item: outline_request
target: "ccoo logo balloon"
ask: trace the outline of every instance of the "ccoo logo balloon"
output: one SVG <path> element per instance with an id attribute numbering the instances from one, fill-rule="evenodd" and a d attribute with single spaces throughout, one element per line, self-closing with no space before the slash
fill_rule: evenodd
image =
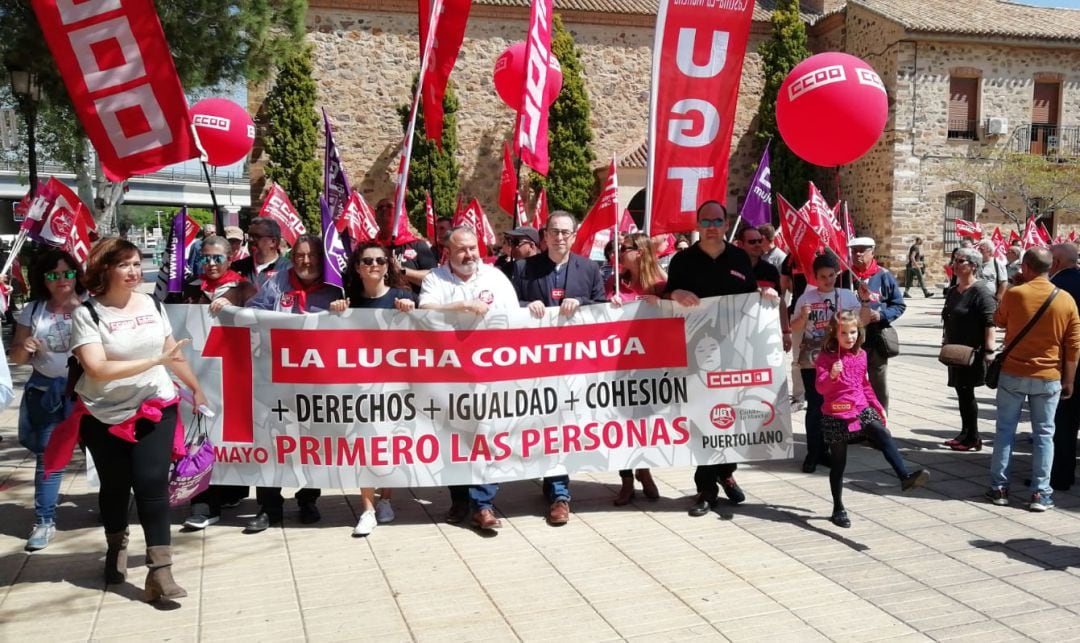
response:
<path id="1" fill-rule="evenodd" d="M 841 52 L 827 52 L 810 57 L 795 67 L 781 84 L 776 105 L 777 124 L 782 139 L 797 156 L 816 165 L 830 167 L 851 163 L 864 155 L 879 140 L 888 119 L 888 101 L 885 87 L 880 77 L 869 64 L 856 57 Z"/>
<path id="2" fill-rule="evenodd" d="M 220 98 L 209 98 L 196 103 L 190 110 L 191 121 L 199 142 L 207 154 L 209 166 L 226 166 L 237 162 L 244 158 L 252 149 L 255 137 L 255 127 L 252 118 L 243 107 L 232 101 Z"/>
<path id="3" fill-rule="evenodd" d="M 516 111 L 520 111 L 525 83 L 526 63 L 526 42 L 519 42 L 510 46 L 497 58 L 493 73 L 493 81 L 498 95 L 505 104 Z M 557 98 L 562 86 L 562 72 L 558 61 L 553 55 L 550 60 L 545 96 L 547 105 L 553 103 Z"/>

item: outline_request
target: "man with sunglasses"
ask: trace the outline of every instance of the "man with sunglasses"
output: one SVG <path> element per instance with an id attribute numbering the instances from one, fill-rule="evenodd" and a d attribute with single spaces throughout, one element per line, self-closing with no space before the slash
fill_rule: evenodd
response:
<path id="1" fill-rule="evenodd" d="M 782 286 L 779 269 L 765 258 L 766 252 L 767 238 L 756 228 L 747 226 L 740 229 L 736 239 L 738 247 L 742 248 L 747 254 L 753 267 L 754 277 L 759 288 L 770 288 L 779 293 L 782 300 L 785 292 Z M 790 351 L 792 346 L 792 335 L 787 306 L 781 306 L 780 314 L 781 318 L 782 341 L 785 352 Z"/>
<path id="2" fill-rule="evenodd" d="M 389 199 L 382 199 L 377 204 L 375 209 L 376 219 L 380 229 L 378 241 L 387 246 L 406 279 L 415 292 L 419 293 L 423 281 L 429 272 L 437 266 L 436 257 L 430 245 L 422 239 L 418 239 L 389 246 L 393 236 L 393 202 Z"/>
<path id="3" fill-rule="evenodd" d="M 544 232 L 547 243 L 547 251 L 515 262 L 511 276 L 511 280 L 521 305 L 528 308 L 534 317 L 541 318 L 548 314 L 547 308 L 558 307 L 558 315 L 571 317 L 581 305 L 595 304 L 607 301 L 603 279 L 597 264 L 570 251 L 576 234 L 577 220 L 567 211 L 555 211 L 550 214 Z M 547 520 L 552 526 L 565 525 L 569 519 L 569 503 L 571 499 L 568 474 L 544 477 L 543 490 L 550 504 Z"/>
<path id="4" fill-rule="evenodd" d="M 516 261 L 534 256 L 540 253 L 539 244 L 539 235 L 536 229 L 526 226 L 522 226 L 505 233 L 505 237 L 510 249 L 508 259 L 503 265 L 498 266 L 508 277 L 512 277 L 514 265 Z"/>
<path id="5" fill-rule="evenodd" d="M 286 271 L 290 266 L 289 260 L 280 254 L 281 233 L 279 224 L 270 217 L 256 217 L 249 223 L 248 232 L 250 256 L 239 260 L 232 264 L 232 269 L 255 286 L 256 291 L 260 290 L 280 272 Z"/>
<path id="6" fill-rule="evenodd" d="M 664 296 L 683 306 L 690 307 L 700 305 L 700 298 L 731 295 L 756 292 L 758 288 L 750 258 L 744 250 L 726 243 L 727 213 L 725 206 L 717 201 L 709 199 L 699 207 L 697 213 L 697 228 L 700 235 L 699 241 L 673 257 L 668 272 L 668 280 Z M 746 496 L 733 477 L 738 465 L 734 463 L 698 465 L 694 478 L 698 495 L 687 513 L 694 517 L 705 516 L 716 507 L 718 500 L 718 483 L 732 503 L 741 504 Z M 768 290 L 770 299 L 778 300 L 777 292 Z"/>

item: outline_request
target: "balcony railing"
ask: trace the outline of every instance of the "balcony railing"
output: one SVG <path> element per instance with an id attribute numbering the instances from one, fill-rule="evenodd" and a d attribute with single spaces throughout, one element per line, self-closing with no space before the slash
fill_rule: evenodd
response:
<path id="1" fill-rule="evenodd" d="M 1014 152 L 1033 154 L 1062 159 L 1080 159 L 1080 125 L 1029 124 L 1018 127 L 1012 135 L 1009 146 L 1010 150 Z"/>
<path id="2" fill-rule="evenodd" d="M 948 122 L 948 132 L 947 137 L 950 139 L 975 140 L 977 136 L 978 121 L 974 120 L 964 120 L 950 119 Z"/>

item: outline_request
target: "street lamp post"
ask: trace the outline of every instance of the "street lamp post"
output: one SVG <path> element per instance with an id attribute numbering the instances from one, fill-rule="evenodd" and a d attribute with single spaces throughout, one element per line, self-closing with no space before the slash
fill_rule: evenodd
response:
<path id="1" fill-rule="evenodd" d="M 28 148 L 28 170 L 30 193 L 35 194 L 38 185 L 36 143 L 36 116 L 37 106 L 40 100 L 40 89 L 36 73 L 14 65 L 9 65 L 8 69 L 12 93 L 19 102 L 26 123 Z"/>

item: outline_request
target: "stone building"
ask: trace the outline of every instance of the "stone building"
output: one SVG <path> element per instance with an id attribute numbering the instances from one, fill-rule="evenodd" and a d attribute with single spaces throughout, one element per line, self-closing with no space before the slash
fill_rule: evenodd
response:
<path id="1" fill-rule="evenodd" d="M 974 217 L 983 211 L 982 199 L 960 191 L 942 175 L 942 166 L 949 158 L 992 153 L 1012 146 L 1037 153 L 1067 148 L 1080 156 L 1080 11 L 1026 7 L 999 0 L 850 0 L 805 0 L 800 4 L 813 51 L 844 50 L 873 64 L 885 82 L 890 98 L 890 118 L 880 142 L 862 159 L 842 169 L 841 188 L 860 231 L 879 239 L 879 258 L 897 268 L 916 233 L 927 240 L 933 263 L 955 243 L 950 217 Z M 311 0 L 307 20 L 321 102 L 332 116 L 350 178 L 370 200 L 389 195 L 403 133 L 396 108 L 410 101 L 410 86 L 420 61 L 415 0 Z M 601 169 L 613 153 L 620 158 L 620 203 L 629 204 L 645 185 L 644 160 L 656 0 L 555 0 L 555 7 L 580 50 L 592 107 L 593 147 Z M 502 142 L 510 137 L 515 115 L 497 99 L 491 78 L 494 61 L 507 46 L 525 38 L 529 17 L 529 0 L 474 0 L 461 54 L 452 76 L 461 105 L 457 116 L 463 192 L 478 197 L 489 213 L 496 213 Z M 732 211 L 740 205 L 761 149 L 754 137 L 754 119 L 763 81 L 758 45 L 770 36 L 773 0 L 757 0 L 743 72 L 733 134 L 727 202 Z M 1073 224 L 1072 216 L 1060 212 L 1052 221 L 1059 231 Z M 262 188 L 260 159 L 255 159 L 253 199 Z M 257 112 L 262 91 L 252 91 L 252 112 Z M 508 217 L 491 216 L 496 227 L 509 225 Z M 993 212 L 979 216 L 994 225 Z M 831 177 L 822 176 L 822 186 L 832 184 Z"/>

